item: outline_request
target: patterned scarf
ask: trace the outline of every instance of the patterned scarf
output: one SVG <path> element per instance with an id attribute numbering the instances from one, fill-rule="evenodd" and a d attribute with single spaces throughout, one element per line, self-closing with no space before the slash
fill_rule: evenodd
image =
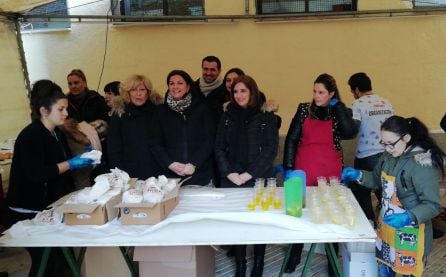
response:
<path id="1" fill-rule="evenodd" d="M 168 92 L 166 102 L 168 106 L 168 107 L 177 112 L 182 112 L 191 105 L 192 99 L 192 94 L 188 92 L 183 99 L 177 100 L 175 100 Z"/>

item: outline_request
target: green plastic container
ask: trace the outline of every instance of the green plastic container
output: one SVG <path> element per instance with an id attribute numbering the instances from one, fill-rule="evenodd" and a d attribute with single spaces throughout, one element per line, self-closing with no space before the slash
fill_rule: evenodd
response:
<path id="1" fill-rule="evenodd" d="M 286 214 L 291 216 L 298 217 L 302 217 L 303 197 L 303 193 L 302 195 L 303 190 L 302 177 L 292 177 L 285 181 L 284 185 L 285 195 L 285 204 Z"/>

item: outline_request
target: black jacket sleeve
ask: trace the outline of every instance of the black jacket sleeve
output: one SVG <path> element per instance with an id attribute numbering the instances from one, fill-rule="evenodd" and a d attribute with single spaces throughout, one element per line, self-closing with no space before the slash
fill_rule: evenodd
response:
<path id="1" fill-rule="evenodd" d="M 153 117 L 151 121 L 151 128 L 154 132 L 149 141 L 150 148 L 159 166 L 164 170 L 168 170 L 169 165 L 173 163 L 174 161 L 169 155 L 166 149 L 165 142 L 163 138 L 164 137 L 164 133 L 162 125 L 162 121 L 161 110 L 157 109 L 155 112 Z"/>
<path id="2" fill-rule="evenodd" d="M 231 174 L 231 169 L 229 161 L 228 161 L 226 153 L 227 153 L 228 143 L 225 138 L 226 138 L 226 130 L 227 132 L 226 123 L 227 116 L 224 113 L 220 120 L 218 127 L 215 141 L 214 146 L 215 157 L 216 161 L 221 177 L 226 177 L 230 172 Z"/>
<path id="3" fill-rule="evenodd" d="M 253 163 L 249 164 L 247 170 L 248 173 L 253 176 L 253 179 L 261 177 L 262 173 L 266 172 L 273 164 L 275 158 L 277 154 L 278 144 L 278 133 L 277 120 L 273 113 L 266 113 L 261 116 L 267 120 L 265 120 L 266 124 L 264 132 L 263 138 L 256 138 L 259 139 L 264 139 L 261 146 L 262 150 Z"/>
<path id="4" fill-rule="evenodd" d="M 302 110 L 304 109 L 304 105 L 300 104 L 293 118 L 291 123 L 285 140 L 284 151 L 283 166 L 285 170 L 292 169 L 294 168 L 296 150 L 301 136 L 302 126 L 301 122 L 303 121 L 302 114 Z"/>
<path id="5" fill-rule="evenodd" d="M 202 138 L 200 142 L 200 149 L 191 153 L 191 158 L 190 163 L 197 167 L 199 167 L 206 163 L 213 154 L 214 147 L 215 129 L 214 123 L 212 119 L 211 113 L 204 103 L 200 109 L 200 117 L 201 124 L 196 126 L 194 131 L 198 131 L 196 128 L 202 129 L 203 133 Z"/>
<path id="6" fill-rule="evenodd" d="M 46 139 L 41 136 L 40 137 L 34 136 L 35 137 L 29 136 L 23 138 L 21 142 L 21 147 L 15 148 L 14 155 L 20 156 L 22 174 L 26 175 L 28 180 L 32 180 L 34 182 L 47 182 L 52 179 L 56 178 L 59 174 L 57 163 L 51 164 L 45 163 L 45 155 L 48 155 L 42 145 L 42 141 Z"/>
<path id="7" fill-rule="evenodd" d="M 358 132 L 358 126 L 355 122 L 352 116 L 352 112 L 351 109 L 347 108 L 344 103 L 340 102 L 338 102 L 333 106 L 331 110 L 337 121 L 338 126 L 337 130 L 339 133 L 341 139 L 351 139 L 355 138 Z"/>
<path id="8" fill-rule="evenodd" d="M 117 115 L 113 115 L 110 120 L 110 123 L 107 132 L 107 150 L 110 166 L 110 168 L 116 168 L 114 167 L 122 168 L 123 154 L 123 145 L 121 132 L 122 126 L 121 128 L 121 123 L 122 119 Z"/>
<path id="9" fill-rule="evenodd" d="M 446 112 L 442 119 L 440 123 L 441 128 L 446 132 Z"/>

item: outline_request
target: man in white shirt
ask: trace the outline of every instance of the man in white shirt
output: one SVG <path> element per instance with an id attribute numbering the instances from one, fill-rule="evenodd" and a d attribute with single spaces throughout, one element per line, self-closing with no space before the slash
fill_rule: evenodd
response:
<path id="1" fill-rule="evenodd" d="M 372 92 L 371 79 L 363 72 L 352 74 L 348 82 L 355 100 L 352 105 L 353 118 L 359 126 L 358 143 L 354 165 L 354 167 L 363 170 L 372 171 L 378 160 L 381 154 L 385 150 L 381 142 L 380 131 L 381 125 L 385 120 L 394 114 L 394 110 L 389 101 Z M 370 189 L 360 186 L 351 186 L 352 191 L 368 219 L 374 220 L 375 216 L 371 201 Z M 374 192 L 380 202 L 381 197 L 381 191 Z"/>

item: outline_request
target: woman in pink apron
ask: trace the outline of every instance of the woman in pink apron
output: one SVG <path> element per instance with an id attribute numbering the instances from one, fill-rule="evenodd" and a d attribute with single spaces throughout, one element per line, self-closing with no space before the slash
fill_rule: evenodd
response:
<path id="1" fill-rule="evenodd" d="M 313 87 L 313 99 L 311 103 L 303 103 L 299 104 L 297 111 L 292 121 L 286 137 L 285 143 L 283 167 L 287 172 L 294 169 L 304 170 L 306 174 L 307 186 L 317 186 L 317 176 L 340 176 L 343 164 L 342 155 L 341 139 L 350 139 L 355 137 L 358 130 L 357 126 L 352 117 L 351 111 L 341 102 L 339 92 L 334 78 L 327 74 L 320 74 L 314 82 Z M 294 272 L 296 267 L 300 260 L 303 244 L 293 244 L 291 255 L 285 269 L 286 273 Z"/>
<path id="2" fill-rule="evenodd" d="M 397 273 L 403 276 L 422 276 L 423 269 L 427 256 L 431 250 L 433 237 L 431 219 L 438 215 L 441 210 L 439 191 L 439 179 L 445 177 L 444 160 L 445 154 L 430 136 L 425 125 L 415 118 L 406 119 L 398 116 L 392 116 L 384 122 L 381 128 L 381 142 L 386 151 L 381 157 L 373 172 L 362 171 L 352 168 L 345 168 L 341 176 L 344 181 L 355 180 L 360 184 L 369 188 L 374 189 L 381 187 L 383 192 L 381 200 L 382 207 L 379 214 L 377 228 L 376 257 L 378 261 L 380 277 L 393 277 Z"/>

